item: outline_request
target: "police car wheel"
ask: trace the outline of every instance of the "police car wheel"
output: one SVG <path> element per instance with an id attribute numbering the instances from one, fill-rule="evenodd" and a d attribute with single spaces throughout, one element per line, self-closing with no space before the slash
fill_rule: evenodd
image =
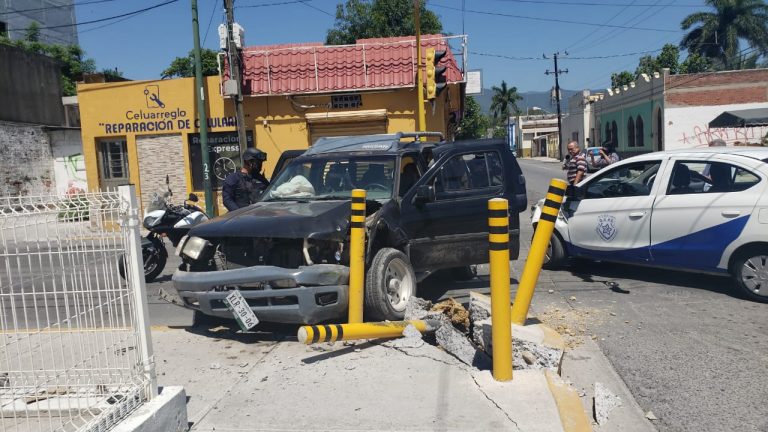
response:
<path id="1" fill-rule="evenodd" d="M 558 235 L 553 233 L 545 255 L 543 268 L 548 269 L 557 269 L 563 267 L 566 260 L 566 256 L 564 246 Z"/>
<path id="2" fill-rule="evenodd" d="M 733 268 L 733 274 L 737 284 L 745 296 L 754 301 L 768 303 L 768 252 L 754 249 L 743 253 L 735 260 Z"/>

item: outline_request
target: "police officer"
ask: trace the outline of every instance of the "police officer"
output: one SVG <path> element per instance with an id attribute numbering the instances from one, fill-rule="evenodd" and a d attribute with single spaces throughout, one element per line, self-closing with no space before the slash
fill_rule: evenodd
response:
<path id="1" fill-rule="evenodd" d="M 254 148 L 248 148 L 243 155 L 243 167 L 238 171 L 230 174 L 226 177 L 222 188 L 223 202 L 226 208 L 230 211 L 245 207 L 257 201 L 263 191 L 269 184 L 269 182 L 262 173 L 262 166 L 267 157 L 266 153 Z"/>

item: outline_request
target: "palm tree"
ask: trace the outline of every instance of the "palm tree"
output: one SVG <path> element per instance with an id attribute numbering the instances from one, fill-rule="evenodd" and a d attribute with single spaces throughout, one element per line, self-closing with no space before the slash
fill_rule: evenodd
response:
<path id="1" fill-rule="evenodd" d="M 490 108 L 495 121 L 501 118 L 506 118 L 506 130 L 508 131 L 511 114 L 520 112 L 516 102 L 522 100 L 522 96 L 519 95 L 516 87 L 507 87 L 506 81 L 502 81 L 500 87 L 496 86 L 492 87 L 493 94 Z"/>
<path id="2" fill-rule="evenodd" d="M 768 53 L 768 7 L 763 0 L 706 0 L 707 4 L 715 9 L 711 12 L 697 12 L 686 17 L 681 24 L 682 30 L 688 30 L 692 28 L 683 38 L 680 44 L 682 48 L 687 49 L 689 53 L 702 55 L 722 64 L 726 70 L 733 69 L 744 63 L 739 47 L 740 41 L 743 40 L 758 51 L 758 55 Z"/>

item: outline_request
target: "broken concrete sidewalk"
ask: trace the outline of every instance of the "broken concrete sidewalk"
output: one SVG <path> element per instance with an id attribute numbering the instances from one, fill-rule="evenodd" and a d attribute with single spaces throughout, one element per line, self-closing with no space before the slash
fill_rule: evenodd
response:
<path id="1" fill-rule="evenodd" d="M 392 342 L 362 342 L 352 345 L 337 343 L 308 347 L 295 342 L 258 342 L 246 336 L 239 340 L 237 335 L 216 334 L 225 338 L 216 340 L 178 330 L 153 333 L 160 381 L 184 382 L 190 397 L 188 409 L 193 431 L 231 432 L 254 428 L 261 430 L 346 430 L 415 431 L 432 430 L 455 431 L 504 431 L 579 432 L 589 430 L 572 425 L 589 425 L 586 414 L 575 391 L 547 372 L 534 370 L 516 371 L 512 382 L 502 383 L 494 381 L 490 372 L 468 367 L 441 349 L 427 343 L 415 348 L 394 348 L 389 346 Z M 223 366 L 219 369 L 209 369 L 208 365 L 215 362 Z M 568 408 L 567 400 L 574 402 L 578 409 Z M 245 359 L 250 362 L 246 368 L 238 367 Z"/>
<path id="2" fill-rule="evenodd" d="M 522 325 L 512 324 L 513 364 L 514 369 L 548 369 L 559 374 L 566 343 L 559 334 L 548 326 L 541 324 L 530 324 Z M 470 304 L 469 308 L 473 342 L 488 354 L 492 356 L 492 342 L 491 301 L 489 296 L 470 291 Z"/>

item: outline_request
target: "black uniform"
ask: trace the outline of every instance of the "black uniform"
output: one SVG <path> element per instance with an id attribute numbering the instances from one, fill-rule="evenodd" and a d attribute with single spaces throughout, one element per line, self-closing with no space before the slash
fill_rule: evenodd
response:
<path id="1" fill-rule="evenodd" d="M 231 211 L 247 206 L 257 201 L 261 194 L 270 183 L 262 174 L 258 173 L 251 175 L 239 171 L 227 175 L 222 188 L 223 202 L 226 208 Z"/>

